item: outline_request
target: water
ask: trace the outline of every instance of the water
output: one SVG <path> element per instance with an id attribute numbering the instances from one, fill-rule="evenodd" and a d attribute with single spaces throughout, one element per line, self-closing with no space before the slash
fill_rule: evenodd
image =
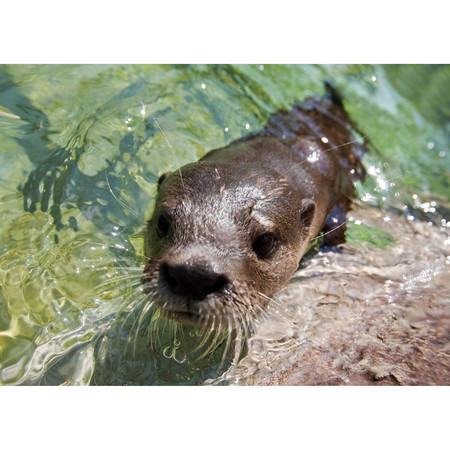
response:
<path id="1" fill-rule="evenodd" d="M 308 96 L 324 93 L 324 80 L 332 80 L 342 94 L 347 111 L 370 142 L 370 152 L 364 161 L 370 176 L 358 189 L 360 214 L 353 219 L 348 235 L 347 247 L 360 256 L 414 246 L 420 256 L 424 244 L 402 235 L 403 219 L 413 224 L 427 224 L 433 232 L 433 252 L 423 259 L 424 269 L 441 266 L 439 278 L 448 273 L 449 185 L 450 159 L 450 66 L 207 66 L 69 66 L 0 66 L 0 187 L 1 209 L 0 234 L 0 384 L 197 384 L 220 377 L 231 367 L 226 377 L 244 383 L 248 381 L 242 374 L 231 376 L 243 364 L 252 372 L 262 359 L 249 340 L 223 336 L 205 336 L 197 330 L 177 326 L 146 311 L 139 278 L 144 262 L 142 228 L 151 211 L 158 175 L 195 159 L 210 151 L 263 126 L 270 114 Z M 344 259 L 325 258 L 332 268 L 357 273 L 359 268 Z M 320 251 L 303 264 L 306 271 L 325 256 Z M 389 215 L 391 222 L 370 220 L 373 211 Z M 369 298 L 361 281 L 359 288 L 362 300 Z M 246 354 L 258 361 L 249 369 Z M 299 341 L 288 339 L 290 347 L 297 348 Z M 278 327 L 276 333 L 286 334 L 286 328 Z M 441 277 L 435 289 L 442 290 Z M 402 275 L 411 274 L 411 265 Z"/>
<path id="2" fill-rule="evenodd" d="M 353 241 L 342 246 L 340 251 L 320 252 L 307 260 L 279 296 L 285 310 L 272 316 L 248 341 L 249 350 L 244 358 L 220 377 L 209 381 L 214 383 L 266 385 L 448 385 L 450 361 L 449 345 L 450 317 L 450 299 L 448 293 L 450 282 L 450 263 L 449 234 L 427 224 L 397 217 L 374 208 L 358 208 L 349 215 L 355 222 L 362 221 L 389 234 L 396 244 L 372 234 L 366 243 Z"/>

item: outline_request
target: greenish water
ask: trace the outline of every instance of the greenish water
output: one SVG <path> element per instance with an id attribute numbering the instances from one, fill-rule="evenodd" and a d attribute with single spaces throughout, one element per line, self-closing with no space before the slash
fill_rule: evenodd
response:
<path id="1" fill-rule="evenodd" d="M 195 329 L 180 329 L 156 316 L 131 314 L 134 307 L 144 304 L 139 279 L 144 262 L 141 230 L 151 211 L 156 181 L 161 173 L 197 159 L 206 152 L 262 127 L 270 114 L 308 96 L 324 94 L 324 80 L 331 80 L 343 96 L 345 107 L 361 131 L 368 137 L 370 152 L 364 159 L 370 177 L 357 189 L 362 202 L 444 228 L 448 226 L 450 194 L 450 66 L 261 66 L 160 66 L 20 66 L 0 66 L 0 358 L 0 384 L 28 383 L 169 384 L 195 384 L 218 375 L 229 362 L 211 355 L 197 360 L 186 350 L 203 338 Z M 382 246 L 394 244 L 385 232 L 354 223 L 349 228 L 349 242 Z M 167 340 L 159 330 L 157 339 L 136 346 L 137 337 L 154 329 L 167 329 Z M 218 336 L 214 346 L 227 346 L 228 340 Z M 132 346 L 134 352 L 125 354 L 124 344 Z"/>

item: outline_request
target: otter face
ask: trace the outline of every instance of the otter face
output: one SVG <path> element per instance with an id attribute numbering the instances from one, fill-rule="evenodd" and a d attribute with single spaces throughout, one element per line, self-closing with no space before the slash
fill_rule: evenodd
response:
<path id="1" fill-rule="evenodd" d="M 287 281 L 298 267 L 299 260 L 308 246 L 309 231 L 315 212 L 315 203 L 309 199 L 299 200 L 288 181 L 275 171 L 250 168 L 245 166 L 237 169 L 226 164 L 201 161 L 187 166 L 161 179 L 155 210 L 147 226 L 145 254 L 149 259 L 142 278 L 145 292 L 167 317 L 186 323 L 207 328 L 229 327 L 248 320 L 254 315 L 261 312 L 270 299 Z"/>

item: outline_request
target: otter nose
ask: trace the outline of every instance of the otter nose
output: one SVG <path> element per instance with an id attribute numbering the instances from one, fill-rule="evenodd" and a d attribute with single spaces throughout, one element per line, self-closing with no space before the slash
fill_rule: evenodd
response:
<path id="1" fill-rule="evenodd" d="M 187 297 L 193 300 L 204 300 L 210 294 L 222 290 L 229 281 L 225 275 L 216 273 L 211 269 L 202 265 L 188 265 L 182 264 L 172 265 L 165 263 L 160 266 L 160 275 L 170 288 L 175 294 Z"/>

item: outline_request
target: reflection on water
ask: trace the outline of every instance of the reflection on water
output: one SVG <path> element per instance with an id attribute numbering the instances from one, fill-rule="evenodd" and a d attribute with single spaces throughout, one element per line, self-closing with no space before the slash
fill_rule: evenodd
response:
<path id="1" fill-rule="evenodd" d="M 394 370 L 395 350 L 382 369 L 375 364 L 375 355 L 401 345 L 401 334 L 423 343 L 427 335 L 434 335 L 434 347 L 415 345 L 423 352 L 438 352 L 437 365 L 446 363 L 449 326 L 444 312 L 448 310 L 449 188 L 450 159 L 449 66 L 154 66 L 0 66 L 0 384 L 198 384 L 208 380 L 231 383 L 325 382 L 324 370 L 345 382 L 339 367 L 355 367 L 353 382 L 366 380 L 360 373 L 388 374 L 400 382 L 408 380 L 408 371 Z M 285 307 L 271 310 L 271 316 L 251 339 L 209 334 L 167 321 L 147 309 L 139 280 L 144 263 L 141 229 L 151 209 L 158 176 L 262 126 L 269 114 L 309 95 L 324 93 L 323 80 L 331 78 L 344 97 L 344 103 L 353 120 L 369 138 L 371 152 L 363 159 L 370 175 L 363 185 L 357 185 L 360 201 L 349 228 L 348 241 L 341 251 L 312 251 L 291 283 L 281 295 Z M 355 344 L 344 353 L 338 344 L 344 341 Z M 359 360 L 352 358 L 365 344 L 367 350 Z M 389 322 L 393 310 L 399 319 Z"/>

